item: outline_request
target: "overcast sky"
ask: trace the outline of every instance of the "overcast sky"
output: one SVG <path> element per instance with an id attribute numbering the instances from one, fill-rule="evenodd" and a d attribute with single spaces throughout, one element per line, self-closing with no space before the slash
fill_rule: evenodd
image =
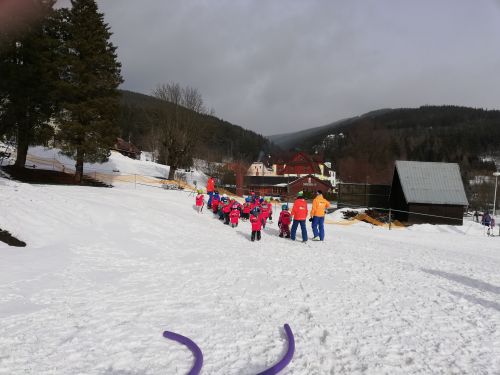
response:
<path id="1" fill-rule="evenodd" d="M 117 46 L 125 81 L 121 88 L 148 94 L 159 83 L 176 82 L 198 88 L 207 106 L 214 108 L 218 117 L 266 135 L 289 132 L 327 124 L 334 121 L 381 108 L 416 107 L 427 104 L 451 104 L 494 109 L 500 109 L 500 0 L 243 0 L 98 0 L 98 4 L 113 32 L 113 42 Z"/>

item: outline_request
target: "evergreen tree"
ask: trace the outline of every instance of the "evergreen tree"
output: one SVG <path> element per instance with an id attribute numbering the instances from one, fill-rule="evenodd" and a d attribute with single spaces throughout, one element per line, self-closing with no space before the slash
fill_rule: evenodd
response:
<path id="1" fill-rule="evenodd" d="M 64 63 L 61 70 L 61 80 L 60 85 L 62 97 L 62 110 L 59 114 L 58 119 L 59 130 L 58 135 L 63 153 L 76 159 L 76 169 L 75 178 L 77 182 L 81 181 L 83 174 L 83 162 L 102 162 L 106 160 L 118 134 L 117 124 L 119 104 L 119 93 L 117 89 L 122 80 L 120 72 L 121 65 L 117 60 L 116 49 L 110 41 L 111 34 L 109 26 L 104 22 L 104 15 L 98 11 L 97 3 L 93 0 L 71 0 L 72 8 L 65 11 L 64 34 Z"/>
<path id="2" fill-rule="evenodd" d="M 17 138 L 17 158 L 15 163 L 16 167 L 24 167 L 29 145 L 43 143 L 51 135 L 53 128 L 47 125 L 55 109 L 55 83 L 57 79 L 56 58 L 57 42 L 57 13 L 53 8 L 56 0 L 36 0 L 31 3 L 30 7 L 22 17 L 12 22 L 16 27 L 0 28 L 0 135 Z"/>

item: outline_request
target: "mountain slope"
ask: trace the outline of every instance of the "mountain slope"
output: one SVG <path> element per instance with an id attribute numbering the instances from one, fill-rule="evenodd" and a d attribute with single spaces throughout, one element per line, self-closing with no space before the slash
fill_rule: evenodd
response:
<path id="1" fill-rule="evenodd" d="M 394 160 L 409 160 L 459 163 L 465 183 L 476 175 L 491 175 L 491 171 L 495 170 L 495 165 L 482 156 L 499 154 L 500 150 L 500 111 L 451 106 L 424 106 L 419 108 L 406 108 L 377 111 L 358 117 L 335 123 L 329 126 L 311 129 L 309 133 L 303 132 L 287 135 L 286 139 L 293 140 L 288 146 L 322 154 L 326 159 L 333 161 L 342 180 L 352 182 L 391 183 Z"/>
<path id="2" fill-rule="evenodd" d="M 194 114 L 196 120 L 192 125 L 192 132 L 196 138 L 195 152 L 194 157 L 206 160 L 220 161 L 224 158 L 234 158 L 252 160 L 256 158 L 261 151 L 270 151 L 273 147 L 270 141 L 261 135 L 213 116 L 200 114 Z M 122 90 L 121 105 L 121 114 L 119 120 L 122 138 L 129 140 L 143 150 L 151 150 L 150 141 L 152 136 L 151 129 L 155 126 L 154 117 L 154 112 L 160 108 L 168 113 L 175 111 L 175 105 L 151 96 L 129 91 Z"/>
<path id="3" fill-rule="evenodd" d="M 392 109 L 381 109 L 379 110 L 369 112 L 360 116 L 353 117 L 339 120 L 329 124 L 296 132 L 273 135 L 267 137 L 275 144 L 285 149 L 293 148 L 300 144 L 304 140 L 326 133 L 328 134 L 336 131 L 336 129 L 348 126 L 361 118 L 369 117 L 388 112 Z"/>

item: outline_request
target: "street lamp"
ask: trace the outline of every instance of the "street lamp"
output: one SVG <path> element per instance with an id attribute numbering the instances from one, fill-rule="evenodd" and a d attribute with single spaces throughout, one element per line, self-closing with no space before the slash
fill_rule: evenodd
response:
<path id="1" fill-rule="evenodd" d="M 500 176 L 500 172 L 495 172 L 494 171 L 493 176 L 495 176 L 495 190 L 494 194 L 493 211 L 493 216 L 496 217 L 496 200 L 497 188 L 498 176 Z"/>

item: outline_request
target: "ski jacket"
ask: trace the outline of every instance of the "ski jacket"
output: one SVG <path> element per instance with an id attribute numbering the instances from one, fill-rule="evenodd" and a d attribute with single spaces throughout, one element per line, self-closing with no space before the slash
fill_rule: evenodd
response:
<path id="1" fill-rule="evenodd" d="M 237 224 L 240 216 L 240 211 L 237 209 L 232 209 L 230 213 L 230 222 L 234 224 Z"/>
<path id="2" fill-rule="evenodd" d="M 202 194 L 198 194 L 196 197 L 196 206 L 202 206 L 203 204 L 204 199 L 204 195 Z"/>
<path id="3" fill-rule="evenodd" d="M 223 214 L 224 213 L 230 213 L 231 209 L 231 204 L 230 202 L 226 204 L 222 207 Z"/>
<path id="4" fill-rule="evenodd" d="M 320 193 L 313 201 L 312 208 L 310 213 L 310 217 L 316 216 L 319 217 L 324 217 L 326 208 L 330 207 L 330 204 L 328 200 L 326 200 Z"/>
<path id="5" fill-rule="evenodd" d="M 212 207 L 212 211 L 215 213 L 217 213 L 219 204 L 220 203 L 219 200 L 212 200 L 212 204 L 211 202 Z"/>
<path id="6" fill-rule="evenodd" d="M 307 203 L 304 198 L 297 198 L 294 203 L 293 206 L 291 214 L 295 220 L 301 221 L 302 220 L 306 220 L 308 212 Z"/>
<path id="7" fill-rule="evenodd" d="M 481 223 L 486 226 L 489 226 L 491 221 L 491 216 L 487 213 L 485 214 L 484 214 L 482 218 Z"/>
<path id="8" fill-rule="evenodd" d="M 207 192 L 213 192 L 215 188 L 215 180 L 213 178 L 209 178 L 207 182 Z"/>
<path id="9" fill-rule="evenodd" d="M 285 210 L 281 211 L 279 221 L 279 223 L 280 223 L 284 225 L 290 225 L 291 221 L 291 215 L 289 211 Z"/>
<path id="10" fill-rule="evenodd" d="M 267 202 L 263 202 L 261 205 L 261 215 L 267 219 L 269 216 L 269 209 L 270 211 L 269 204 Z"/>
<path id="11" fill-rule="evenodd" d="M 250 213 L 251 209 L 251 204 L 247 203 L 245 203 L 243 207 L 243 213 L 248 214 Z"/>
<path id="12" fill-rule="evenodd" d="M 252 227 L 252 231 L 260 231 L 262 228 L 262 221 L 260 215 L 257 217 L 253 215 L 250 218 L 251 225 Z"/>

